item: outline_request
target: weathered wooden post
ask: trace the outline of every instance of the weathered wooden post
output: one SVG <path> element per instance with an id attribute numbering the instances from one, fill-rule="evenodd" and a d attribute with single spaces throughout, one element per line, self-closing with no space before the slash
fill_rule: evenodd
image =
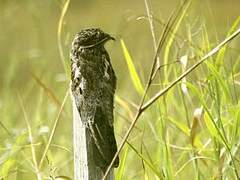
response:
<path id="1" fill-rule="evenodd" d="M 85 29 L 78 33 L 73 40 L 71 54 L 70 53 L 71 61 L 71 95 L 73 111 L 73 137 L 74 159 L 74 180 L 101 180 L 107 168 L 111 162 L 117 150 L 113 127 L 113 100 L 116 84 L 116 79 L 110 61 L 108 54 L 104 47 L 105 42 L 113 38 L 99 29 Z M 106 179 L 110 180 L 114 179 L 113 172 L 113 168 Z M 119 162 L 118 157 L 114 164 L 114 168 L 118 166 Z"/>
<path id="2" fill-rule="evenodd" d="M 95 142 L 91 142 L 90 133 L 81 121 L 81 119 L 79 113 L 75 104 L 73 96 L 72 95 L 73 116 L 73 138 L 74 158 L 74 179 L 77 180 L 96 180 L 101 179 L 103 175 L 101 169 L 95 165 L 94 160 L 94 156 L 91 143 Z M 112 170 L 108 178 L 109 180 L 113 180 L 114 178 L 113 174 L 113 170 Z"/>

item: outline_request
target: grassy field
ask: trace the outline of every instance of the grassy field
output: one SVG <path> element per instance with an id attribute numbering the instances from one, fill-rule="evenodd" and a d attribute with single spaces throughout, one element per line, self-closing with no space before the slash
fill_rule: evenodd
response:
<path id="1" fill-rule="evenodd" d="M 4 0 L 0 2 L 0 154 L 0 179 L 8 180 L 57 179 L 73 179 L 72 126 L 72 114 L 71 101 L 68 93 L 70 78 L 70 67 L 69 52 L 74 34 L 85 27 L 99 27 L 116 38 L 116 42 L 109 42 L 106 46 L 111 58 L 118 80 L 117 91 L 115 99 L 115 130 L 118 146 L 122 145 L 123 139 L 132 123 L 136 122 L 120 154 L 121 162 L 119 168 L 115 170 L 115 180 L 159 179 L 176 180 L 194 179 L 198 180 L 215 179 L 234 180 L 240 178 L 240 105 L 239 101 L 240 91 L 240 35 L 233 38 L 231 42 L 227 40 L 225 46 L 221 46 L 221 42 L 240 28 L 240 18 L 239 14 L 240 2 L 236 0 L 202 0 L 189 1 L 171 0 L 140 0 L 124 1 L 110 0 L 82 1 L 72 0 L 13 1 Z M 190 68 L 202 60 L 197 68 L 182 76 Z M 159 98 L 154 99 L 154 103 L 150 104 L 153 97 L 160 92 Z"/>

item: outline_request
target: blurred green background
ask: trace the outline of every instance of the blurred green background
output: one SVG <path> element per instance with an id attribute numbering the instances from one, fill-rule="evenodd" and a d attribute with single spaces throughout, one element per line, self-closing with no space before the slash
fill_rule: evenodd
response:
<path id="1" fill-rule="evenodd" d="M 141 97 L 136 91 L 132 82 L 120 43 L 120 38 L 123 39 L 130 53 L 142 83 L 145 84 L 151 67 L 154 51 L 152 38 L 148 20 L 143 18 L 147 14 L 144 0 L 94 0 L 71 0 L 63 20 L 60 42 L 58 36 L 58 27 L 63 6 L 65 1 L 55 0 L 43 0 L 39 1 L 27 0 L 0 0 L 0 119 L 1 123 L 0 130 L 0 160 L 1 176 L 7 175 L 6 179 L 36 179 L 29 142 L 27 126 L 24 119 L 28 119 L 32 130 L 36 151 L 37 162 L 39 162 L 62 102 L 69 86 L 70 78 L 69 70 L 70 66 L 69 53 L 74 34 L 84 28 L 91 27 L 99 27 L 108 33 L 116 37 L 117 41 L 108 43 L 106 47 L 109 53 L 118 79 L 117 94 L 118 99 L 115 110 L 115 126 L 116 136 L 119 145 L 131 121 L 130 115 L 135 113 L 135 107 L 139 102 Z M 210 47 L 213 47 L 225 37 L 229 29 L 240 14 L 240 0 L 195 0 L 190 6 L 177 32 L 183 41 L 191 34 L 192 43 L 207 51 L 207 48 L 202 39 L 202 34 L 204 27 L 208 34 Z M 72 115 L 70 98 L 69 97 L 62 113 L 47 155 L 48 159 L 44 161 L 42 172 L 43 178 L 62 175 L 73 178 L 72 141 Z M 142 140 L 149 151 L 146 157 L 150 157 L 158 170 L 164 172 L 164 168 L 157 163 L 162 161 L 161 153 L 157 152 L 155 145 L 159 143 L 157 128 L 157 114 L 153 113 L 144 113 L 132 135 L 129 140 L 140 153 Z M 158 40 L 164 27 L 158 20 L 166 23 L 172 11 L 180 6 L 181 0 L 148 0 L 153 17 L 157 19 L 154 23 L 156 37 Z M 140 157 L 130 148 L 122 175 L 122 179 L 157 179 L 153 172 L 148 169 L 146 175 Z M 177 143 L 187 147 L 185 138 L 173 125 L 166 123 L 169 129 L 169 141 L 173 144 Z M 182 98 L 173 95 L 169 102 L 169 113 L 184 120 L 183 109 L 177 109 L 170 102 L 178 106 L 175 101 L 180 102 Z M 185 45 L 178 52 L 176 44 L 170 51 L 170 62 L 176 60 L 176 51 L 182 56 L 188 53 L 193 56 L 194 50 L 189 50 L 189 46 Z M 174 178 L 179 179 L 185 179 L 189 177 L 197 177 L 191 172 L 194 167 L 190 166 Z M 237 59 L 240 50 L 235 42 L 227 57 L 233 61 Z M 206 169 L 206 179 L 210 178 L 217 168 L 213 165 L 204 166 L 202 175 Z M 172 159 L 174 173 L 181 165 L 175 163 L 181 154 L 173 152 Z M 189 115 L 191 120 L 194 109 L 199 106 L 198 102 L 193 100 L 189 110 Z M 62 47 L 64 63 L 60 59 L 59 43 Z M 157 84 L 153 93 L 160 89 Z M 179 68 L 180 64 L 174 64 L 173 67 Z M 177 43 L 182 43 L 180 38 Z"/>

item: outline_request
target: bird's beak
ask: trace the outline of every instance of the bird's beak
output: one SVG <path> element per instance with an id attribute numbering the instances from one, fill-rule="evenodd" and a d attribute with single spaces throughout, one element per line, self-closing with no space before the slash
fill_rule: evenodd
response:
<path id="1" fill-rule="evenodd" d="M 115 40 L 113 41 L 117 40 L 113 37 L 109 35 L 109 40 Z"/>
<path id="2" fill-rule="evenodd" d="M 115 38 L 112 36 L 106 33 L 105 35 L 106 41 L 110 40 L 114 40 L 115 42 Z"/>
<path id="3" fill-rule="evenodd" d="M 109 35 L 110 34 L 105 34 L 105 35 L 104 39 L 103 39 L 99 42 L 95 44 L 94 45 L 94 46 L 100 44 L 104 44 L 108 41 L 110 40 L 114 40 L 115 42 L 115 38 Z M 92 47 L 92 46 L 91 45 L 91 47 Z"/>

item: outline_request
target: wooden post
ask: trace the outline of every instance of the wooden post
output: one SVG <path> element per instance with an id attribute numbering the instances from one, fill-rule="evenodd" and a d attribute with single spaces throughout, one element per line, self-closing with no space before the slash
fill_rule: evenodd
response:
<path id="1" fill-rule="evenodd" d="M 92 139 L 90 133 L 89 129 L 88 129 L 83 125 L 78 109 L 77 109 L 74 97 L 71 95 L 73 111 L 73 139 L 74 159 L 74 180 L 101 180 L 104 174 L 103 173 L 100 168 L 95 165 L 94 160 L 94 155 L 92 149 L 94 141 L 90 140 Z M 113 168 L 106 179 L 109 180 L 114 180 L 113 172 Z"/>

